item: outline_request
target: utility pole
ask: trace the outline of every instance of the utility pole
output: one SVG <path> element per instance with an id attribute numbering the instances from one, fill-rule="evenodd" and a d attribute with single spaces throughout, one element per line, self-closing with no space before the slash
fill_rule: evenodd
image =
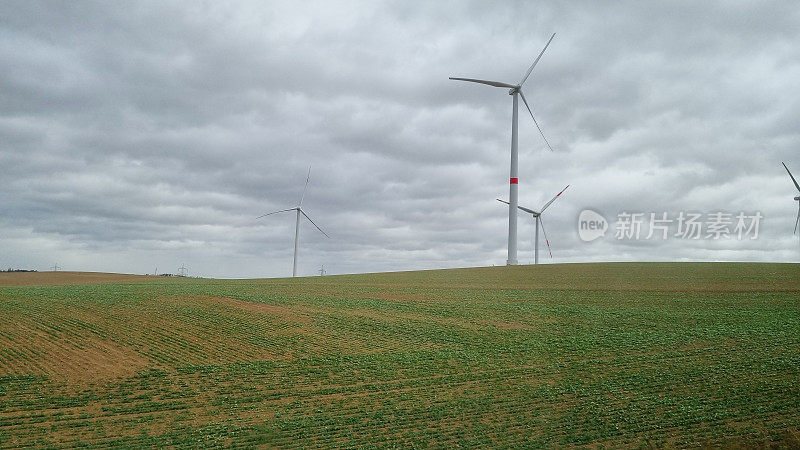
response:
<path id="1" fill-rule="evenodd" d="M 50 268 L 54 271 L 58 271 L 63 268 L 61 267 L 56 263 Z"/>
<path id="2" fill-rule="evenodd" d="M 320 275 L 321 276 L 325 276 L 326 272 L 326 271 L 323 264 L 320 269 L 318 271 Z"/>
<path id="3" fill-rule="evenodd" d="M 182 265 L 178 270 L 179 276 L 184 277 L 186 277 L 188 274 L 188 269 L 184 266 L 186 265 Z"/>

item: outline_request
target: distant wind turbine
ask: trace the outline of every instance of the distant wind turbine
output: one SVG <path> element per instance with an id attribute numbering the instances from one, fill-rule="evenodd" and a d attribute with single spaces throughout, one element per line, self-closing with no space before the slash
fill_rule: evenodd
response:
<path id="1" fill-rule="evenodd" d="M 798 213 L 793 234 L 796 234 L 798 229 L 798 224 L 800 224 L 800 195 L 796 196 L 793 200 L 798 201 Z M 787 166 L 782 162 L 783 165 L 793 182 L 799 193 L 800 193 L 800 185 L 789 170 Z"/>
<path id="2" fill-rule="evenodd" d="M 294 246 L 294 255 L 292 276 L 297 277 L 297 267 L 299 243 L 300 218 L 301 214 L 324 235 L 329 238 L 331 237 L 321 229 L 302 209 L 302 205 L 309 181 L 311 167 L 309 167 L 307 178 L 303 192 L 299 204 L 295 207 L 264 214 L 256 218 L 258 219 L 275 214 L 295 210 L 296 212 L 296 222 Z"/>
<path id="3" fill-rule="evenodd" d="M 562 191 L 557 194 L 541 208 L 538 212 L 522 206 L 518 206 L 519 209 L 528 213 L 531 214 L 535 222 L 535 240 L 534 238 L 535 255 L 534 264 L 538 264 L 538 234 L 540 225 L 544 235 L 550 256 L 552 260 L 552 253 L 550 249 L 550 245 L 546 233 L 541 216 L 542 213 L 565 191 L 569 186 L 568 184 Z M 496 200 L 506 204 L 510 203 L 500 199 Z"/>
<path id="4" fill-rule="evenodd" d="M 451 80 L 458 80 L 483 84 L 495 87 L 508 88 L 513 99 L 512 120 L 511 156 L 510 179 L 509 227 L 508 240 L 508 254 L 507 265 L 518 265 L 517 254 L 517 215 L 516 211 L 518 206 L 518 95 L 522 98 L 536 126 L 548 147 L 552 151 L 551 147 L 534 116 L 522 90 L 522 87 L 554 37 L 554 33 L 519 83 L 515 85 L 501 82 L 467 78 L 450 77 Z"/>

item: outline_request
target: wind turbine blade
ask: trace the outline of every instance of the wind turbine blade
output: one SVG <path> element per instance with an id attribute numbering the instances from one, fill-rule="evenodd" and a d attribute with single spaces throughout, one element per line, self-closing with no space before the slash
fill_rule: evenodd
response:
<path id="1" fill-rule="evenodd" d="M 522 210 L 531 214 L 537 215 L 535 214 L 538 214 L 534 211 L 528 208 L 518 205 L 518 209 Z M 510 205 L 509 202 L 499 199 L 495 199 L 502 203 L 509 205 Z"/>
<path id="2" fill-rule="evenodd" d="M 553 258 L 550 245 L 546 233 L 543 223 L 542 217 L 540 215 L 539 219 L 539 223 L 541 226 L 543 234 L 545 238 L 549 254 L 551 259 Z"/>
<path id="3" fill-rule="evenodd" d="M 799 203 L 798 210 L 798 214 L 795 227 L 793 234 L 797 234 L 798 224 L 800 224 L 800 205 Z"/>
<path id="4" fill-rule="evenodd" d="M 520 88 L 519 92 L 521 97 L 522 97 L 523 101 L 531 116 L 536 126 L 548 147 L 552 152 L 553 150 L 545 136 L 541 128 L 536 120 L 528 103 L 524 94 Z"/>
<path id="5" fill-rule="evenodd" d="M 467 78 L 449 77 L 450 80 L 455 80 L 472 82 L 477 83 L 484 84 L 496 87 L 511 88 L 516 88 L 516 86 L 507 83 L 492 81 L 475 79 Z"/>
<path id="6" fill-rule="evenodd" d="M 519 86 L 522 86 L 526 81 L 539 61 L 545 51 L 550 44 L 550 43 L 553 39 L 555 35 L 555 33 L 553 33 L 553 34 L 541 52 L 530 67 L 520 83 L 519 82 Z"/>
<path id="7" fill-rule="evenodd" d="M 290 209 L 286 209 L 272 212 L 268 213 L 262 215 L 257 217 L 256 219 L 260 219 L 260 218 L 275 214 L 283 212 L 291 211 L 297 209 L 295 208 L 288 208 Z"/>
<path id="8" fill-rule="evenodd" d="M 302 201 L 303 203 L 304 198 L 307 188 L 309 182 L 310 176 L 311 165 L 309 165 L 309 167 L 307 177 L 302 195 L 300 201 L 299 206 L 302 206 Z"/>
<path id="9" fill-rule="evenodd" d="M 549 201 L 542 207 L 541 212 L 545 212 L 543 211 L 548 207 L 565 191 L 570 185 L 567 185 L 566 187 Z"/>
<path id="10" fill-rule="evenodd" d="M 797 189 L 800 191 L 800 186 L 789 170 L 787 166 L 782 161 L 782 163 L 786 170 L 789 174 Z"/>
<path id="11" fill-rule="evenodd" d="M 330 236 L 321 229 L 302 209 L 299 209 L 302 214 L 316 227 L 319 231 L 327 237 L 330 238 Z"/>

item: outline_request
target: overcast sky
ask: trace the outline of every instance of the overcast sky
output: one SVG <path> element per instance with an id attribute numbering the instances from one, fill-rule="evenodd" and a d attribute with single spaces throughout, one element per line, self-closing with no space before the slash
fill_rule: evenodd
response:
<path id="1" fill-rule="evenodd" d="M 447 80 L 450 75 L 518 83 L 551 34 L 558 33 L 525 85 L 526 96 L 554 151 L 548 150 L 525 109 L 520 110 L 520 204 L 536 209 L 568 184 L 572 186 L 543 215 L 554 259 L 540 245 L 541 262 L 634 261 L 798 261 L 800 248 L 793 231 L 798 194 L 780 161 L 800 176 L 800 10 L 795 2 L 499 2 L 215 2 L 24 2 L 0 2 L 0 267 L 102 271 L 134 273 L 175 272 L 184 263 L 191 275 L 221 277 L 270 277 L 291 275 L 295 218 L 292 211 L 255 220 L 260 214 L 297 205 L 309 165 L 313 167 L 303 210 L 332 237 L 328 239 L 307 222 L 302 222 L 299 274 L 314 275 L 323 263 L 329 274 L 506 264 L 508 209 L 494 198 L 508 198 L 512 103 L 507 89 Z M 681 211 L 762 214 L 757 240 L 687 238 L 647 239 L 647 220 L 640 239 L 616 239 L 614 228 L 621 212 L 664 213 L 675 219 Z M 605 216 L 611 227 L 604 237 L 588 243 L 578 237 L 578 214 L 587 207 Z M 519 261 L 533 262 L 533 220 L 520 214 Z"/>

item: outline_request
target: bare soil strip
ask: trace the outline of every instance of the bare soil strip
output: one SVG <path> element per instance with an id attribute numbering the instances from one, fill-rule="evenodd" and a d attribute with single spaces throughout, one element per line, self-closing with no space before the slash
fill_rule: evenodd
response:
<path id="1" fill-rule="evenodd" d="M 0 273 L 0 286 L 14 286 L 77 285 L 107 283 L 122 283 L 148 281 L 162 279 L 156 276 L 92 272 L 73 272 L 59 271 L 57 272 L 4 272 Z"/>

